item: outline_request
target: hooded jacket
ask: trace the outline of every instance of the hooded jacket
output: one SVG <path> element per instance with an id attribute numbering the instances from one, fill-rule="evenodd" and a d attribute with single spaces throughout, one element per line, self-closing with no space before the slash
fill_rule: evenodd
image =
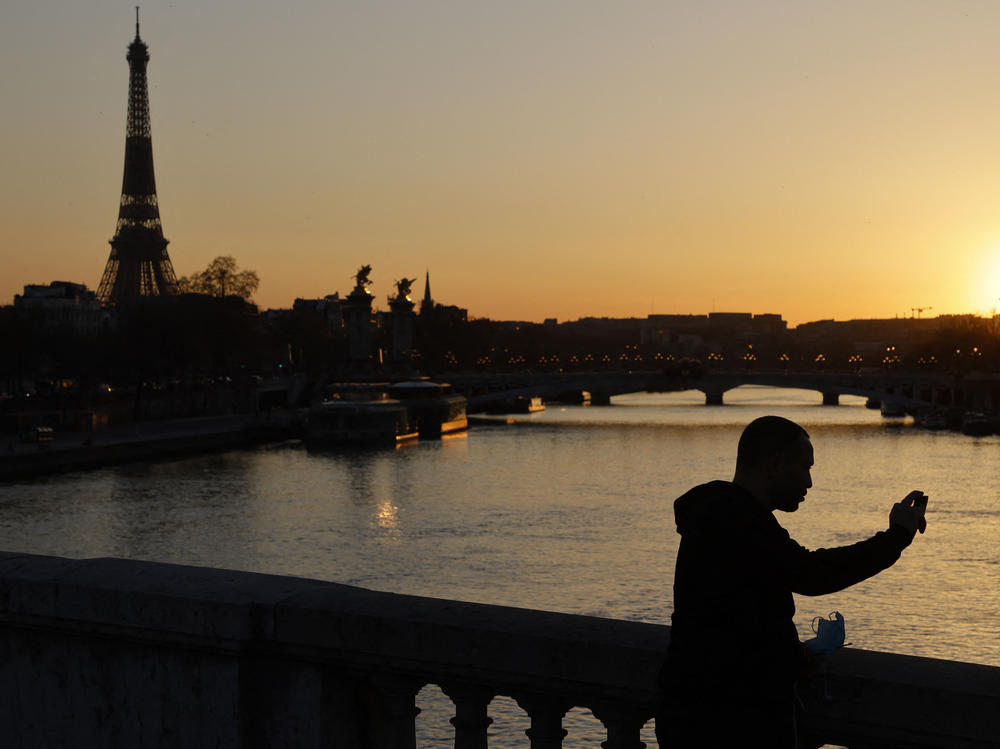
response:
<path id="1" fill-rule="evenodd" d="M 911 532 L 896 526 L 850 546 L 809 551 L 793 540 L 772 514 L 746 490 L 730 482 L 714 481 L 691 489 L 674 502 L 675 519 L 681 539 L 676 562 L 671 640 L 661 685 L 674 697 L 693 696 L 706 690 L 718 694 L 730 693 L 767 699 L 789 693 L 800 665 L 801 647 L 793 619 L 795 608 L 792 594 L 819 595 L 836 592 L 872 576 L 892 565 L 912 540 Z"/>

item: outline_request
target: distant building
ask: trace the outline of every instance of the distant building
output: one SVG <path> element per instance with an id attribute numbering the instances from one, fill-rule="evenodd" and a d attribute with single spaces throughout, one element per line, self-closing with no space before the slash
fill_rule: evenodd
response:
<path id="1" fill-rule="evenodd" d="M 761 314 L 714 312 L 706 315 L 652 314 L 641 322 L 640 342 L 667 345 L 682 339 L 697 339 L 709 341 L 723 339 L 745 341 L 749 342 L 781 335 L 787 331 L 787 322 L 778 314 Z"/>
<path id="2" fill-rule="evenodd" d="M 343 311 L 343 301 L 339 296 L 339 291 L 319 299 L 311 299 L 295 298 L 293 305 L 293 310 L 314 312 L 323 316 L 328 332 L 335 333 L 340 331 L 344 328 Z"/>
<path id="3" fill-rule="evenodd" d="M 431 295 L 431 291 L 428 271 L 425 276 L 425 286 L 424 295 L 419 308 L 419 314 L 424 328 L 429 324 L 434 325 L 450 325 L 468 322 L 468 313 L 467 309 L 452 305 L 443 305 L 435 303 Z"/>
<path id="4" fill-rule="evenodd" d="M 933 318 L 912 318 L 862 319 L 839 321 L 831 319 L 810 322 L 798 325 L 792 333 L 793 341 L 806 348 L 821 348 L 835 342 L 850 348 L 855 353 L 866 355 L 878 354 L 888 346 L 911 348 L 920 347 L 950 326 L 976 319 L 975 316 L 940 316 Z"/>
<path id="5" fill-rule="evenodd" d="M 51 329 L 58 328 L 66 328 L 78 333 L 91 335 L 96 334 L 107 328 L 111 322 L 111 312 L 103 307 L 96 295 L 83 284 L 61 281 L 54 281 L 47 285 L 25 285 L 23 294 L 14 296 L 14 309 L 20 312 L 38 315 L 44 326 Z"/>
<path id="6" fill-rule="evenodd" d="M 468 310 L 454 305 L 447 305 L 435 304 L 433 310 L 433 316 L 436 322 L 442 324 L 451 324 L 466 323 L 468 320 Z"/>
<path id="7" fill-rule="evenodd" d="M 767 334 L 777 334 L 787 332 L 787 322 L 783 320 L 780 314 L 766 314 L 755 314 L 753 318 L 753 325 L 756 332 Z"/>

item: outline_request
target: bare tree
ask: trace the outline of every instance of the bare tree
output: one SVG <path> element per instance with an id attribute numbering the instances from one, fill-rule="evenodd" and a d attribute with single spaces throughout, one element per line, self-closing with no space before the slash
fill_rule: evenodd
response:
<path id="1" fill-rule="evenodd" d="M 216 297 L 237 296 L 249 302 L 259 285 L 259 277 L 255 270 L 239 270 L 235 260 L 232 256 L 219 256 L 209 263 L 205 270 L 178 279 L 178 288 L 181 293 L 200 293 Z"/>

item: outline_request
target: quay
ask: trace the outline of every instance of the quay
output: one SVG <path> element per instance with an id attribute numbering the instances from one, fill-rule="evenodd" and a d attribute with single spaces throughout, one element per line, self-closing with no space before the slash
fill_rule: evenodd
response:
<path id="1" fill-rule="evenodd" d="M 246 414 L 208 416 L 161 420 L 138 421 L 86 432 L 56 431 L 53 440 L 42 442 L 23 442 L 17 433 L 0 433 L 0 480 L 23 478 L 67 471 L 86 469 L 136 460 L 197 454 L 292 438 L 298 435 L 297 414 L 277 409 L 274 413 L 254 415 Z"/>
<path id="2" fill-rule="evenodd" d="M 0 431 L 0 480 L 27 478 L 59 472 L 92 468 L 135 460 L 154 459 L 196 454 L 306 437 L 312 445 L 326 445 L 395 443 L 398 434 L 432 440 L 467 427 L 464 396 L 451 394 L 448 384 L 422 381 L 408 381 L 393 383 L 351 383 L 334 385 L 335 399 L 314 404 L 313 408 L 258 408 L 248 412 L 174 418 L 150 418 L 95 428 L 31 427 L 22 432 L 38 431 L 37 439 L 26 442 L 18 431 Z M 280 393 L 279 401 L 286 401 L 290 383 L 269 383 L 268 394 Z"/>
<path id="3" fill-rule="evenodd" d="M 669 638 L 668 626 L 376 592 L 334 583 L 289 577 L 107 558 L 81 560 L 0 552 L 0 726 L 6 747 L 80 746 L 141 748 L 166 746 L 255 748 L 276 746 L 405 749 L 415 747 L 416 693 L 427 684 L 439 685 L 454 704 L 455 749 L 483 749 L 488 743 L 489 704 L 496 695 L 511 696 L 530 718 L 526 745 L 539 749 L 581 745 L 561 727 L 564 713 L 574 705 L 590 709 L 606 728 L 605 749 L 641 749 L 640 729 L 654 713 L 656 676 Z M 805 731 L 814 739 L 855 748 L 1000 748 L 1000 668 L 846 648 L 828 657 L 823 673 L 805 694 Z"/>

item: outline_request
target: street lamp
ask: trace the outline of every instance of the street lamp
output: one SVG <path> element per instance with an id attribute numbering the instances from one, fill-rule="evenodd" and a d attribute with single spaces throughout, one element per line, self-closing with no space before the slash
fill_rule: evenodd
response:
<path id="1" fill-rule="evenodd" d="M 887 372 L 896 369 L 899 363 L 899 357 L 896 353 L 896 348 L 893 344 L 889 346 L 886 346 L 885 353 L 882 362 L 883 366 Z"/>

